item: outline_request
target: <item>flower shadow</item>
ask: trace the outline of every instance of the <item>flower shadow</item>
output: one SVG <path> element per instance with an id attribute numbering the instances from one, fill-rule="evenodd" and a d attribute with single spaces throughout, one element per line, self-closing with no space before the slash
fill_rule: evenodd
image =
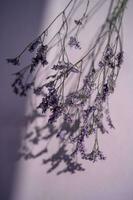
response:
<path id="1" fill-rule="evenodd" d="M 31 132 L 26 133 L 23 139 L 21 147 L 18 156 L 18 160 L 22 159 L 27 160 L 37 159 L 41 158 L 41 161 L 43 165 L 48 165 L 49 167 L 47 171 L 47 173 L 52 173 L 52 172 L 57 170 L 57 175 L 60 175 L 64 173 L 68 173 L 73 174 L 79 171 L 83 171 L 85 170 L 75 157 L 72 156 L 72 153 L 69 152 L 67 145 L 58 135 L 58 129 L 52 124 L 49 125 L 47 122 L 47 124 L 41 127 L 42 126 L 34 126 L 34 127 Z M 60 126 L 60 131 L 66 130 L 68 135 L 72 135 L 78 130 L 79 126 L 79 120 L 76 120 L 74 124 L 72 126 L 66 122 L 64 120 Z M 37 110 L 34 110 L 33 113 L 26 118 L 27 124 L 31 123 L 34 124 L 35 120 L 39 119 L 44 118 L 44 115 L 38 113 Z M 50 149 L 52 145 L 51 142 L 52 140 L 60 144 L 58 146 L 55 151 L 51 153 Z M 40 148 L 35 151 L 33 150 L 40 145 L 41 142 L 41 148 Z"/>

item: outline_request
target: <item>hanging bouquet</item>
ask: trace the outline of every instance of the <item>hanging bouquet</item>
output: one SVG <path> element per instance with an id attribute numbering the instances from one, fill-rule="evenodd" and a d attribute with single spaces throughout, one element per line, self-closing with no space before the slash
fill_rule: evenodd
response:
<path id="1" fill-rule="evenodd" d="M 88 20 L 92 10 L 96 12 L 101 3 L 99 0 L 94 6 L 91 11 L 89 10 L 91 2 L 90 0 L 84 0 L 84 10 L 81 16 L 77 19 L 73 19 L 73 12 L 76 12 L 77 5 L 82 2 L 71 0 L 65 8 L 57 16 L 50 24 L 38 37 L 25 47 L 23 51 L 14 58 L 7 59 L 7 62 L 20 67 L 20 70 L 14 73 L 15 79 L 12 85 L 14 93 L 20 96 L 26 96 L 30 89 L 37 97 L 41 97 L 40 103 L 36 107 L 37 111 L 45 116 L 47 112 L 49 116 L 48 121 L 48 126 L 54 126 L 59 121 L 65 122 L 69 127 L 76 125 L 77 127 L 76 131 L 71 132 L 67 129 L 58 128 L 57 137 L 62 141 L 63 145 L 72 144 L 73 146 L 70 156 L 73 158 L 78 154 L 80 154 L 82 159 L 89 160 L 95 162 L 97 159 L 104 160 L 105 157 L 100 149 L 98 138 L 101 134 L 108 133 L 107 125 L 111 129 L 115 129 L 110 116 L 109 103 L 109 97 L 114 91 L 123 60 L 122 31 L 121 32 L 123 16 L 128 0 L 110 0 L 110 3 L 106 19 L 98 31 L 92 43 L 86 51 L 82 52 L 82 43 L 79 38 L 82 31 L 88 24 Z M 22 63 L 22 58 L 26 52 L 32 55 L 31 61 L 25 67 L 21 67 Z M 50 30 L 59 18 L 61 22 L 59 29 L 52 37 L 49 37 Z M 58 50 L 58 54 L 53 64 L 50 63 L 49 54 L 55 46 Z M 38 85 L 37 81 L 39 78 L 39 72 L 45 73 L 46 68 L 50 70 L 50 75 L 40 82 L 42 83 Z M 70 91 L 66 92 L 67 83 L 71 76 L 71 80 L 76 76 L 74 83 L 75 87 Z M 77 52 L 77 51 L 83 54 L 77 57 L 74 63 L 69 53 L 72 49 Z M 29 139 L 36 145 L 42 139 L 41 134 L 30 139 L 30 136 L 24 137 Z M 94 143 L 91 151 L 88 151 L 85 145 L 89 141 L 91 136 L 94 138 Z M 20 155 L 27 159 L 34 157 L 32 152 L 23 151 Z M 106 1 L 102 1 L 103 5 Z M 70 26 L 70 21 L 72 25 Z"/>

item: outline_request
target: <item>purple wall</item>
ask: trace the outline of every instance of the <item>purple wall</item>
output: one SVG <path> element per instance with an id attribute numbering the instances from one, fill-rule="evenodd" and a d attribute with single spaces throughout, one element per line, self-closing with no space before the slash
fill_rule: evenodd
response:
<path id="1" fill-rule="evenodd" d="M 12 66 L 6 63 L 5 59 L 9 57 L 13 57 L 29 42 L 38 34 L 39 29 L 41 21 L 42 14 L 44 11 L 44 4 L 47 0 L 39 0 L 35 1 L 31 0 L 0 0 L 0 200 L 6 200 L 10 199 L 11 188 L 13 184 L 14 170 L 15 170 L 14 163 L 16 156 L 16 152 L 19 146 L 20 142 L 20 129 L 24 122 L 24 115 L 25 99 L 20 99 L 13 94 L 10 86 L 12 79 L 12 74 L 16 69 Z"/>

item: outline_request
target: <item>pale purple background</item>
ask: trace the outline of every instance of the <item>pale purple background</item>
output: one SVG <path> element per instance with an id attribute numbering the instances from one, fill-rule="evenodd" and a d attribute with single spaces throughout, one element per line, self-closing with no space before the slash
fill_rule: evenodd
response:
<path id="1" fill-rule="evenodd" d="M 104 162 L 99 162 L 94 164 L 86 162 L 83 163 L 86 168 L 86 172 L 80 172 L 74 175 L 66 174 L 60 176 L 56 176 L 56 172 L 47 175 L 46 171 L 48 167 L 41 164 L 40 160 L 25 162 L 20 163 L 17 173 L 17 177 L 14 189 L 14 194 L 12 198 L 14 200 L 70 200 L 89 200 L 87 199 L 96 200 L 133 200 L 133 158 L 132 154 L 133 150 L 133 137 L 132 130 L 133 108 L 132 104 L 133 98 L 133 81 L 132 77 L 133 71 L 132 63 L 133 31 L 132 21 L 133 17 L 133 1 L 129 1 L 129 3 L 125 15 L 123 27 L 124 29 L 124 43 L 125 59 L 123 67 L 120 74 L 115 93 L 111 98 L 110 106 L 112 118 L 115 124 L 116 130 L 109 135 L 100 136 L 100 143 L 103 150 L 107 156 L 107 160 Z M 47 8 L 47 21 L 46 16 L 41 19 L 41 13 L 40 16 L 40 22 L 36 10 L 37 2 L 31 1 L 28 9 L 25 1 L 21 4 L 18 3 L 18 9 L 15 13 L 15 17 L 9 12 L 10 8 L 15 9 L 14 6 L 16 6 L 18 1 L 14 1 L 14 3 L 8 7 L 9 2 L 5 5 L 3 11 L 5 16 L 6 9 L 8 10 L 7 17 L 5 17 L 6 23 L 3 23 L 1 27 L 6 26 L 2 36 L 5 42 L 5 34 L 7 34 L 6 47 L 4 51 L 3 57 L 9 56 L 13 48 L 15 53 L 22 45 L 27 43 L 31 39 L 32 31 L 35 36 L 39 28 L 38 24 L 42 22 L 42 28 L 44 24 L 47 25 L 65 5 L 69 0 L 59 0 L 53 1 L 51 0 L 49 5 Z M 21 116 L 23 116 L 21 108 L 24 108 L 24 103 L 10 93 L 9 81 L 10 71 L 5 67 L 1 73 L 1 78 L 0 80 L 2 85 L 1 110 L 0 120 L 2 125 L 1 138 L 5 138 L 3 143 L 0 141 L 4 146 L 1 151 L 6 150 L 3 152 L 10 152 L 9 149 L 13 149 L 13 156 L 17 146 L 14 150 L 14 140 L 16 145 L 17 132 L 16 130 L 21 126 L 21 118 L 18 118 L 17 112 Z M 5 168 L 9 163 L 11 157 L 9 153 L 8 159 L 2 152 L 0 157 L 8 161 L 1 160 L 3 164 L 0 169 L 2 173 L 0 173 L 2 178 L 4 177 L 6 190 L 11 184 L 7 185 L 7 177 L 5 173 L 9 172 L 9 180 L 12 180 L 11 171 Z M 26 17 L 26 7 L 27 9 L 27 18 L 23 22 L 23 12 Z M 101 14 L 101 20 L 106 10 L 106 6 L 102 9 L 103 15 Z M 8 49 L 8 40 L 10 43 L 10 52 Z M 22 9 L 22 14 L 19 22 L 20 11 Z M 99 21 L 95 21 L 95 26 L 101 22 Z M 36 7 L 30 7 L 34 2 Z M 41 12 L 41 7 L 38 7 L 38 12 Z M 3 182 L 1 178 L 1 189 L 3 186 Z M 16 31 L 15 19 L 17 24 L 18 23 Z M 10 132 L 14 134 L 12 138 Z M 7 142 L 9 138 L 9 145 L 7 148 L 8 142 Z M 36 26 L 33 25 L 34 19 Z M 14 101 L 15 107 L 12 106 Z M 94 34 L 92 30 L 90 34 Z M 2 77 L 6 77 L 7 81 Z M 2 111 L 6 109 L 6 113 Z M 28 28 L 26 29 L 25 22 Z M 11 28 L 8 27 L 10 23 Z M 17 116 L 15 118 L 11 116 Z M 17 123 L 15 119 L 18 119 Z M 14 33 L 17 37 L 15 38 Z M 29 29 L 29 24 L 31 25 Z"/>

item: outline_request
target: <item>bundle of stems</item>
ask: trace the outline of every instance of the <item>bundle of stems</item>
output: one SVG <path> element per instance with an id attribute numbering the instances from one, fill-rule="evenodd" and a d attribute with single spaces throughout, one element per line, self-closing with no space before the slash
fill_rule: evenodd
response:
<path id="1" fill-rule="evenodd" d="M 122 27 L 122 22 L 124 13 L 128 0 L 110 0 L 107 16 L 88 49 L 83 54 L 82 47 L 79 37 L 84 28 L 88 25 L 89 18 L 91 14 L 90 8 L 91 0 L 84 0 L 84 10 L 81 16 L 77 19 L 73 18 L 74 13 L 81 2 L 75 0 L 71 0 L 67 5 L 55 18 L 45 30 L 35 39 L 29 44 L 14 58 L 7 59 L 8 63 L 21 66 L 22 65 L 21 60 L 25 53 L 31 53 L 32 57 L 31 61 L 27 66 L 23 67 L 15 73 L 15 79 L 12 85 L 13 91 L 20 96 L 26 96 L 28 91 L 32 90 L 35 95 L 41 97 L 41 101 L 37 107 L 38 112 L 42 112 L 42 114 L 49 113 L 48 126 L 55 125 L 60 120 L 68 124 L 68 126 L 73 126 L 76 124 L 78 127 L 76 131 L 71 132 L 67 130 L 58 129 L 57 135 L 63 144 L 70 143 L 74 145 L 70 154 L 73 158 L 79 153 L 83 159 L 89 160 L 95 162 L 97 159 L 104 160 L 105 157 L 100 149 L 99 144 L 98 137 L 100 133 L 108 133 L 106 126 L 110 128 L 114 128 L 110 115 L 109 104 L 109 97 L 114 91 L 121 66 L 123 62 Z M 49 54 L 56 45 L 58 52 L 54 64 L 51 65 L 48 58 L 50 54 Z M 50 69 L 50 75 L 37 86 L 37 81 L 39 78 L 39 72 L 45 73 L 46 68 Z M 70 78 L 76 77 L 75 82 L 76 87 L 74 87 L 67 95 L 66 90 L 67 82 Z M 70 48 L 74 51 L 82 52 L 82 54 L 74 63 L 69 54 Z M 51 29 L 60 18 L 61 23 L 57 32 L 56 31 L 52 37 L 48 37 Z M 94 138 L 94 145 L 89 153 L 85 145 L 92 135 Z M 31 141 L 38 144 L 41 139 L 41 135 L 33 137 Z M 26 158 L 32 158 L 33 156 L 32 152 L 23 152 L 22 155 Z M 95 11 L 100 6 L 101 1 L 98 1 L 91 10 Z"/>

